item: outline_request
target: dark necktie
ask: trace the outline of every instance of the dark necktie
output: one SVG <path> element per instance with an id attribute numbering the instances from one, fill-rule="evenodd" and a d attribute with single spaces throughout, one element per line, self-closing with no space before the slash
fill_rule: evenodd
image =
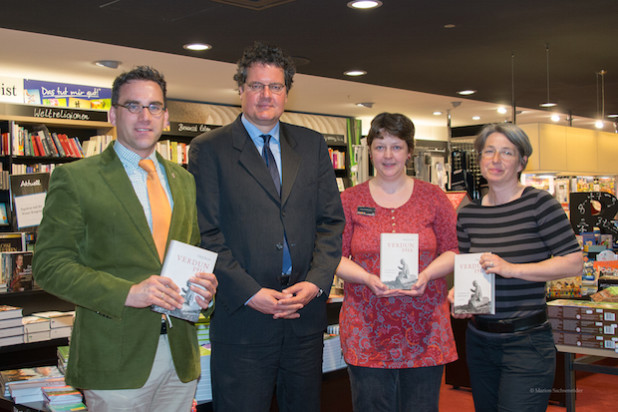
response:
<path id="1" fill-rule="evenodd" d="M 271 135 L 259 135 L 264 141 L 264 146 L 262 152 L 262 157 L 268 168 L 278 193 L 281 197 L 281 182 L 276 162 L 269 146 Z M 289 274 L 291 270 L 291 258 L 288 243 L 284 233 L 283 246 L 282 274 Z"/>
<path id="2" fill-rule="evenodd" d="M 262 153 L 262 157 L 267 166 L 276 188 L 279 195 L 281 194 L 281 183 L 279 174 L 276 162 L 272 153 L 269 146 L 271 135 L 259 135 L 264 141 L 264 145 Z"/>

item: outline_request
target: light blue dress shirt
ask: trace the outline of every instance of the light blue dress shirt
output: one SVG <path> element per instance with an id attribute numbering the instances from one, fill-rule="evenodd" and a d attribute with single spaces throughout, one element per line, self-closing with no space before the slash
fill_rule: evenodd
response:
<path id="1" fill-rule="evenodd" d="M 117 139 L 114 144 L 114 149 L 120 160 L 126 172 L 138 198 L 143 208 L 149 227 L 152 233 L 152 214 L 147 189 L 147 172 L 138 165 L 139 161 L 143 159 L 137 154 L 125 147 Z M 161 183 L 169 201 L 171 209 L 173 210 L 173 200 L 165 171 L 158 161 L 154 150 L 147 158 L 151 159 L 154 164 Z"/>

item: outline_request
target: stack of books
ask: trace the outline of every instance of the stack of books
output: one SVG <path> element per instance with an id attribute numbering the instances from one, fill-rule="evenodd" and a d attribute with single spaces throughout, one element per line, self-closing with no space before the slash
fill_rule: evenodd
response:
<path id="1" fill-rule="evenodd" d="M 59 346 L 57 347 L 58 369 L 64 374 L 66 374 L 66 369 L 68 365 L 69 357 L 69 346 Z"/>
<path id="2" fill-rule="evenodd" d="M 340 369 L 346 368 L 347 366 L 344 360 L 340 344 L 339 325 L 328 325 L 327 332 L 324 336 L 323 363 L 322 369 L 324 373 Z"/>
<path id="3" fill-rule="evenodd" d="M 0 371 L 0 388 L 5 397 L 11 397 L 15 403 L 20 404 L 31 402 L 44 401 L 44 397 L 41 387 L 61 386 L 65 385 L 64 377 L 56 366 L 46 366 L 45 367 L 27 368 Z"/>
<path id="4" fill-rule="evenodd" d="M 62 312 L 58 311 L 49 311 L 43 312 L 33 313 L 33 315 L 42 318 L 50 320 L 50 339 L 55 339 L 59 338 L 70 337 L 75 315 L 75 311 Z"/>
<path id="5" fill-rule="evenodd" d="M 0 346 L 5 346 L 25 343 L 24 342 L 24 329 L 22 323 L 23 316 L 22 315 L 22 308 L 6 305 L 0 305 Z"/>
<path id="6" fill-rule="evenodd" d="M 27 343 L 50 340 L 50 319 L 30 315 L 32 316 L 25 316 L 22 321 L 24 329 L 24 342 Z"/>
<path id="7" fill-rule="evenodd" d="M 77 404 L 82 403 L 82 394 L 77 390 L 71 386 L 65 385 L 63 386 L 46 386 L 41 388 L 45 401 L 47 405 L 73 405 Z"/>
<path id="8" fill-rule="evenodd" d="M 210 377 L 210 361 L 211 347 L 209 335 L 209 319 L 205 318 L 201 313 L 196 324 L 198 339 L 198 343 L 200 346 L 200 357 L 201 373 L 199 378 L 195 397 L 198 403 L 212 400 L 212 393 Z"/>

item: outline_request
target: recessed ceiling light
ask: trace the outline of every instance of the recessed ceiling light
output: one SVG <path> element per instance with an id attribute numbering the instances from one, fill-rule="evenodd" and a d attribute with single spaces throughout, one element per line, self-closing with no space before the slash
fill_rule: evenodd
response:
<path id="1" fill-rule="evenodd" d="M 202 43 L 191 43 L 183 45 L 184 50 L 185 49 L 195 51 L 201 51 L 208 50 L 212 49 L 212 46 L 208 44 Z"/>
<path id="2" fill-rule="evenodd" d="M 507 113 L 507 109 L 506 108 L 501 106 L 502 107 L 498 107 L 497 112 L 501 114 L 505 114 Z"/>
<path id="3" fill-rule="evenodd" d="M 442 115 L 442 112 L 440 111 L 435 111 L 434 110 L 433 115 L 438 116 L 438 115 Z"/>
<path id="4" fill-rule="evenodd" d="M 474 90 L 463 90 L 456 92 L 461 95 L 465 95 L 465 96 L 474 94 L 478 91 Z"/>
<path id="5" fill-rule="evenodd" d="M 598 129 L 602 129 L 604 126 L 604 124 L 602 120 L 597 120 L 595 123 L 595 127 Z"/>
<path id="6" fill-rule="evenodd" d="M 482 118 L 479 116 L 473 116 L 472 119 L 476 121 L 476 120 L 480 120 Z"/>
<path id="7" fill-rule="evenodd" d="M 349 70 L 344 72 L 344 75 L 351 76 L 362 76 L 367 74 L 367 72 L 363 70 Z"/>
<path id="8" fill-rule="evenodd" d="M 382 1 L 376 0 L 356 0 L 352 1 L 349 1 L 347 4 L 348 7 L 358 9 L 369 9 L 376 8 L 382 6 Z"/>
<path id="9" fill-rule="evenodd" d="M 118 68 L 121 63 L 120 61 L 114 60 L 99 60 L 94 62 L 96 66 L 114 69 Z"/>
<path id="10" fill-rule="evenodd" d="M 556 113 L 553 113 L 550 117 L 550 118 L 553 122 L 557 122 L 560 121 L 560 115 Z"/>

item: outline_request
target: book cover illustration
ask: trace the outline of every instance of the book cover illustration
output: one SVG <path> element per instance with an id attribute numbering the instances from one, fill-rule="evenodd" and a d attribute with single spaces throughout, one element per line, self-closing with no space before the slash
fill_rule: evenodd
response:
<path id="1" fill-rule="evenodd" d="M 28 227 L 35 227 L 39 225 L 41 220 L 45 199 L 49 184 L 50 173 L 32 173 L 28 174 L 10 175 L 10 190 L 11 196 L 14 206 L 17 228 L 20 229 Z"/>
<path id="2" fill-rule="evenodd" d="M 456 314 L 495 314 L 495 275 L 492 273 L 486 273 L 479 263 L 480 259 L 481 253 L 474 253 L 470 254 L 460 254 L 455 256 L 454 275 L 454 299 L 453 312 Z"/>
<path id="3" fill-rule="evenodd" d="M 419 257 L 418 234 L 400 233 L 382 233 L 380 240 L 380 280 L 391 289 L 408 289 L 418 280 L 418 261 Z"/>
<path id="4" fill-rule="evenodd" d="M 181 309 L 169 310 L 156 305 L 152 305 L 152 310 L 161 313 L 195 322 L 198 320 L 201 309 L 196 300 L 196 293 L 191 290 L 189 279 L 197 273 L 203 272 L 208 273 L 213 273 L 217 255 L 217 253 L 181 242 L 173 240 L 169 244 L 160 276 L 170 277 L 180 289 L 180 294 L 186 299 Z"/>
<path id="5" fill-rule="evenodd" d="M 26 240 L 25 233 L 21 232 L 2 232 L 0 235 L 0 252 L 26 251 Z"/>
<path id="6" fill-rule="evenodd" d="M 17 292 L 38 289 L 40 288 L 35 284 L 32 273 L 32 264 L 33 252 L 2 252 L 0 255 L 0 265 L 1 275 L 3 282 L 6 282 L 7 292 Z"/>

